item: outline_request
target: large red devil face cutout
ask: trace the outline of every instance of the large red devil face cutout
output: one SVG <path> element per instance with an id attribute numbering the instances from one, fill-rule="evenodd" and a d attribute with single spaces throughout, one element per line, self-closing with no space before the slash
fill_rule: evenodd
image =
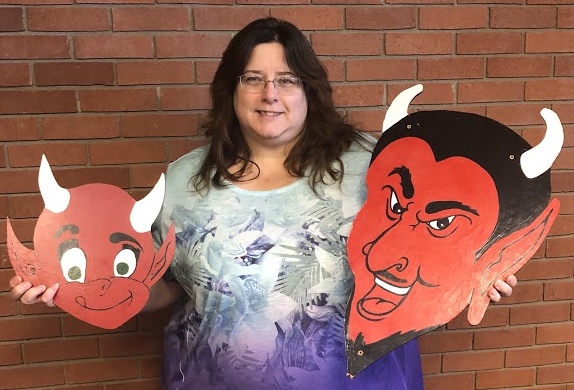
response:
<path id="1" fill-rule="evenodd" d="M 107 329 L 116 328 L 138 313 L 148 300 L 150 287 L 166 272 L 174 253 L 174 230 L 172 226 L 161 248 L 156 253 L 151 235 L 150 228 L 161 207 L 164 193 L 164 181 L 163 174 L 154 188 L 145 198 L 137 202 L 119 187 L 103 184 L 89 184 L 67 190 L 59 187 L 54 179 L 47 161 L 43 158 L 39 174 L 39 185 L 46 207 L 39 217 L 34 233 L 34 251 L 23 246 L 16 237 L 8 220 L 8 250 L 11 263 L 17 274 L 34 285 L 59 283 L 60 287 L 54 299 L 55 304 L 70 314 L 88 323 Z"/>
<path id="2" fill-rule="evenodd" d="M 559 204 L 556 199 L 550 200 L 549 168 L 561 149 L 563 138 L 562 126 L 554 113 L 548 110 L 542 112 L 548 124 L 547 137 L 534 149 L 510 129 L 499 123 L 478 115 L 448 111 L 432 111 L 407 114 L 408 103 L 423 89 L 421 85 L 401 93 L 390 107 L 367 174 L 367 200 L 355 219 L 348 241 L 349 262 L 355 277 L 355 287 L 348 305 L 346 323 L 348 374 L 354 376 L 369 364 L 396 347 L 451 320 L 469 305 L 468 319 L 471 324 L 479 323 L 489 302 L 487 292 L 496 279 L 515 273 L 535 252 L 544 239 L 558 213 Z"/>

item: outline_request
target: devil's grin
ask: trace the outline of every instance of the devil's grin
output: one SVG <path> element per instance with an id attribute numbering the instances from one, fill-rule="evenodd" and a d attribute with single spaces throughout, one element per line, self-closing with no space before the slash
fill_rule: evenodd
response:
<path id="1" fill-rule="evenodd" d="M 99 311 L 105 311 L 113 309 L 121 305 L 126 304 L 127 306 L 131 305 L 131 304 L 133 300 L 133 294 L 130 290 L 129 293 L 127 297 L 119 302 L 111 305 L 107 307 L 92 307 L 88 306 L 86 300 L 84 296 L 80 296 L 76 297 L 75 302 L 79 305 L 86 309 L 90 310 Z"/>
<path id="2" fill-rule="evenodd" d="M 390 280 L 379 273 L 375 274 L 373 286 L 367 294 L 357 302 L 357 310 L 360 315 L 369 320 L 374 321 L 382 320 L 390 313 L 399 307 L 409 294 L 416 280 L 412 284 L 405 287 L 401 287 L 391 283 Z"/>

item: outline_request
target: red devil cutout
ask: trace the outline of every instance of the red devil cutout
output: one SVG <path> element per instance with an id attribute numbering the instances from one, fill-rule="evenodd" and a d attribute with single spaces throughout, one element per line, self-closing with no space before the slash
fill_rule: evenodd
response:
<path id="1" fill-rule="evenodd" d="M 366 180 L 368 191 L 367 200 L 355 219 L 348 241 L 349 262 L 355 277 L 354 290 L 348 305 L 346 323 L 348 373 L 353 376 L 375 360 L 400 345 L 451 320 L 469 305 L 468 320 L 474 325 L 480 322 L 489 303 L 487 292 L 496 280 L 515 273 L 530 259 L 544 240 L 559 211 L 559 200 L 550 198 L 550 167 L 561 150 L 564 135 L 560 121 L 554 112 L 546 109 L 540 112 L 547 124 L 546 136 L 539 145 L 532 147 L 510 128 L 488 118 L 474 114 L 452 111 L 423 111 L 407 114 L 408 104 L 423 88 L 419 85 L 405 91 L 394 100 L 383 122 L 383 132 L 374 150 Z"/>
<path id="2" fill-rule="evenodd" d="M 151 233 L 151 225 L 160 211 L 165 190 L 165 183 L 163 173 L 151 192 L 137 203 L 129 194 L 117 187 L 105 184 L 89 184 L 69 189 L 62 188 L 57 184 L 47 160 L 43 155 L 38 180 L 45 208 L 39 217 L 34 232 L 34 251 L 22 245 L 15 235 L 8 219 L 7 224 L 7 240 L 9 257 L 16 274 L 34 285 L 52 285 L 58 282 L 60 286 L 54 298 L 54 303 L 65 311 L 83 321 L 102 328 L 115 329 L 140 312 L 148 300 L 150 288 L 168 268 L 174 255 L 175 241 L 175 231 L 172 225 L 159 251 L 155 251 Z"/>

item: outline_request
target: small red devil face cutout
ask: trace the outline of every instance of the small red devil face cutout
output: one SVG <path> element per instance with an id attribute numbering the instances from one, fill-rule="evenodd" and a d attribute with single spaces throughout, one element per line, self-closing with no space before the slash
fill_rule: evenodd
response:
<path id="1" fill-rule="evenodd" d="M 137 202 L 119 187 L 103 184 L 89 184 L 67 190 L 60 187 L 54 179 L 47 161 L 43 156 L 39 174 L 39 183 L 45 207 L 38 220 L 34 233 L 34 251 L 24 247 L 15 236 L 9 221 L 7 226 L 9 255 L 13 268 L 17 274 L 34 285 L 59 283 L 60 287 L 54 299 L 56 305 L 79 319 L 96 326 L 108 329 L 116 328 L 137 314 L 147 302 L 150 288 L 168 268 L 174 253 L 175 234 L 172 226 L 159 251 L 155 251 L 150 229 L 161 207 L 165 187 L 163 175 L 154 188 L 145 198 Z"/>
<path id="2" fill-rule="evenodd" d="M 376 145 L 366 179 L 368 198 L 354 221 L 348 241 L 349 263 L 355 277 L 354 289 L 347 308 L 346 327 L 347 373 L 353 377 L 372 362 L 398 346 L 451 320 L 468 306 L 468 321 L 474 325 L 480 322 L 490 301 L 487 294 L 494 282 L 518 271 L 542 243 L 558 213 L 559 201 L 551 198 L 549 168 L 562 148 L 563 132 L 559 118 L 550 109 L 541 112 L 548 125 L 545 139 L 533 148 L 512 130 L 497 122 L 479 115 L 450 111 L 423 111 L 407 114 L 408 103 L 422 90 L 422 86 L 416 86 L 400 94 L 389 108 L 383 124 L 383 133 Z"/>

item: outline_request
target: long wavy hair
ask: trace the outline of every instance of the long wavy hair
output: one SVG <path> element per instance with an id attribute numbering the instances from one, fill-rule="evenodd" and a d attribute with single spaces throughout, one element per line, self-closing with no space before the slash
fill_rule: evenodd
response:
<path id="1" fill-rule="evenodd" d="M 233 96 L 238 85 L 238 78 L 243 73 L 255 46 L 260 44 L 277 42 L 284 47 L 286 61 L 291 71 L 303 81 L 304 90 L 308 104 L 308 111 L 302 130 L 284 162 L 285 169 L 295 177 L 303 177 L 308 174 L 310 184 L 314 191 L 318 182 L 326 182 L 327 177 L 339 182 L 345 172 L 340 156 L 356 141 L 360 143 L 367 142 L 355 127 L 345 122 L 334 106 L 332 96 L 332 89 L 328 80 L 326 71 L 313 50 L 308 40 L 299 29 L 289 22 L 270 17 L 255 20 L 246 26 L 233 37 L 223 54 L 210 88 L 211 108 L 207 120 L 203 126 L 205 133 L 210 139 L 207 154 L 198 172 L 191 180 L 196 190 L 213 187 L 222 187 L 225 181 L 240 181 L 251 163 L 259 169 L 251 159 L 252 153 L 243 135 L 234 110 Z M 239 162 L 239 169 L 233 173 L 229 172 L 229 168 Z"/>

